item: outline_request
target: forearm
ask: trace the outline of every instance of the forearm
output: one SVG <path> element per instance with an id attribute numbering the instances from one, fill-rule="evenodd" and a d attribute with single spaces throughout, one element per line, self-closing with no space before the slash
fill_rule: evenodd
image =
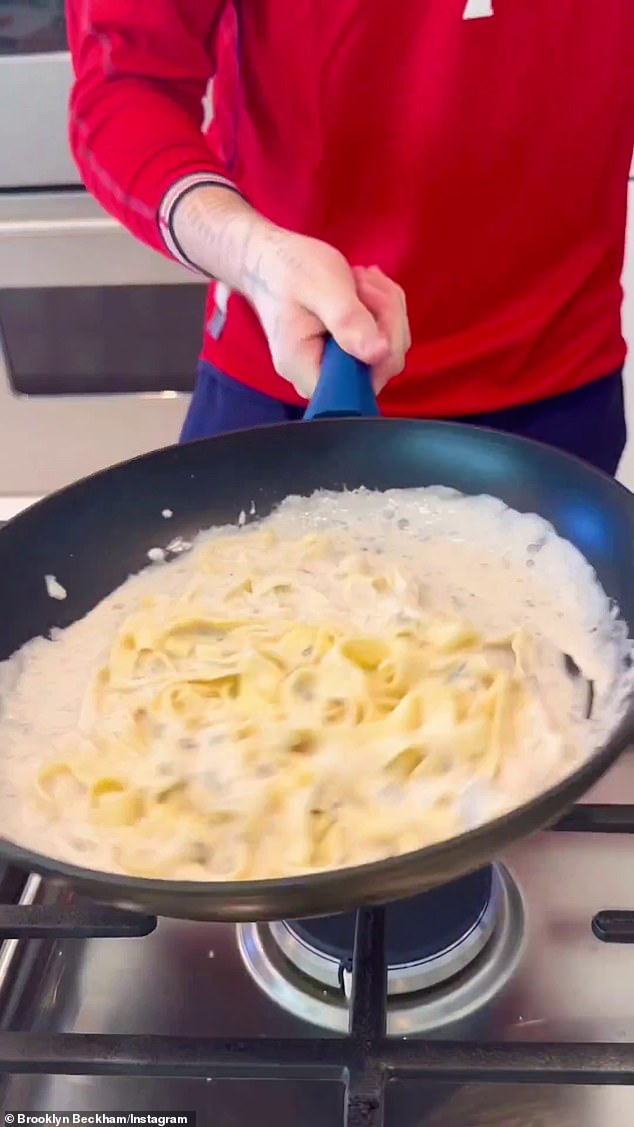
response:
<path id="1" fill-rule="evenodd" d="M 278 257 L 280 240 L 286 234 L 251 207 L 238 192 L 219 185 L 203 185 L 187 191 L 172 209 L 170 225 L 172 237 L 181 256 L 197 269 L 252 299 L 269 284 L 262 271 L 263 255 Z"/>

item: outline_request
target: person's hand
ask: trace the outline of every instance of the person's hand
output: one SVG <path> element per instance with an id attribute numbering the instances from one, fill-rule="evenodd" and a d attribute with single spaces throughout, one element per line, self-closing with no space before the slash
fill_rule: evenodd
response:
<path id="1" fill-rule="evenodd" d="M 267 337 L 276 371 L 309 400 L 317 383 L 325 336 L 331 335 L 343 350 L 371 366 L 374 387 L 377 392 L 402 369 L 411 342 L 404 291 L 376 266 L 352 268 L 340 252 L 324 242 L 282 229 L 258 214 L 239 194 L 220 185 L 205 184 L 187 191 L 175 206 L 172 217 L 174 238 L 188 261 L 228 287 L 245 295 L 256 311 Z"/>
<path id="2" fill-rule="evenodd" d="M 257 226 L 247 248 L 242 278 L 242 288 L 258 315 L 267 337 L 276 371 L 293 385 L 302 397 L 309 399 L 317 383 L 325 336 L 331 335 L 342 349 L 371 366 L 374 388 L 377 393 L 391 378 L 402 370 L 411 341 L 405 297 L 402 289 L 376 266 L 351 268 L 342 254 L 321 241 L 275 228 L 259 232 Z"/>

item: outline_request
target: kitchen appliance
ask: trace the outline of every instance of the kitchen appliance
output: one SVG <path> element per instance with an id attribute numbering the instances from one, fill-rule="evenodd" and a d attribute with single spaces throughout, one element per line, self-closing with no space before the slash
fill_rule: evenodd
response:
<path id="1" fill-rule="evenodd" d="M 439 988 L 385 999 L 385 913 L 379 908 L 359 912 L 352 974 L 342 967 L 343 984 L 327 987 L 297 969 L 283 953 L 278 956 L 290 988 L 303 991 L 308 1014 L 319 1000 L 347 1016 L 350 1031 L 332 1032 L 274 1000 L 254 982 L 244 958 L 244 930 L 227 923 L 205 924 L 134 916 L 91 905 L 34 876 L 21 881 L 11 869 L 0 883 L 0 1065 L 0 1108 L 3 1113 L 102 1112 L 105 1116 L 197 1113 L 199 1126 L 243 1127 L 301 1123 L 303 1127 L 593 1127 L 620 1127 L 634 1118 L 634 1010 L 630 985 L 634 968 L 634 893 L 630 876 L 634 824 L 634 755 L 626 753 L 592 792 L 589 805 L 577 805 L 554 829 L 516 843 L 501 856 L 499 870 L 520 907 L 519 944 L 511 970 L 469 1016 L 423 1033 L 412 1030 L 412 1012 L 452 1005 L 452 991 L 464 990 L 465 976 L 478 977 L 480 961 Z"/>
<path id="2" fill-rule="evenodd" d="M 67 142 L 67 104 L 73 74 L 66 42 L 63 0 L 0 0 L 0 496 L 39 496 L 119 460 L 176 441 L 193 384 L 203 325 L 206 283 L 180 265 L 139 244 L 84 191 Z"/>
<path id="3" fill-rule="evenodd" d="M 176 441 L 192 388 L 204 319 L 205 286 L 190 272 L 135 241 L 82 190 L 0 194 L 0 494 L 40 495 L 124 458 Z"/>
<path id="4" fill-rule="evenodd" d="M 325 348 L 320 380 L 307 415 L 317 421 L 259 428 L 160 451 L 113 468 L 51 496 L 13 520 L 0 532 L 0 619 L 5 623 L 0 640 L 0 660 L 31 638 L 72 623 L 147 563 L 149 550 L 167 543 L 166 556 L 181 550 L 202 529 L 236 522 L 240 513 L 264 516 L 292 491 L 306 497 L 321 489 L 385 489 L 442 484 L 463 493 L 496 496 L 519 512 L 538 513 L 584 554 L 632 633 L 634 607 L 630 576 L 631 546 L 634 534 L 634 499 L 625 489 L 585 464 L 551 448 L 503 434 L 455 424 L 356 417 L 375 409 L 368 368 L 341 351 L 332 339 Z M 262 920 L 339 912 L 350 906 L 394 900 L 446 883 L 494 859 L 510 842 L 554 820 L 600 776 L 630 741 L 633 719 L 631 703 L 602 747 L 554 787 L 490 822 L 428 848 L 363 866 L 279 880 L 223 882 L 151 880 L 99 872 L 44 856 L 0 837 L 0 856 L 34 870 L 63 877 L 79 890 L 98 899 L 154 913 L 192 919 Z M 51 599 L 43 578 L 52 574 L 68 595 L 61 601 Z M 164 510 L 173 513 L 166 532 Z"/>

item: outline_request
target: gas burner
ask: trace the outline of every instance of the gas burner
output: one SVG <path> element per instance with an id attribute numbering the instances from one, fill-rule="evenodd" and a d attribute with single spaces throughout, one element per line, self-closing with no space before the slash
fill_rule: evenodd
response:
<path id="1" fill-rule="evenodd" d="M 459 973 L 475 959 L 490 939 L 495 925 L 499 903 L 499 894 L 492 868 L 488 867 L 465 878 L 427 893 L 390 904 L 386 914 L 386 946 L 388 961 L 388 995 L 411 994 L 439 984 Z M 324 986 L 345 989 L 351 973 L 355 922 L 354 912 L 336 916 L 271 924 L 271 933 L 286 956 L 295 967 Z"/>
<path id="2" fill-rule="evenodd" d="M 524 911 L 520 892 L 505 868 L 495 865 L 444 887 L 386 906 L 386 943 L 388 959 L 388 1035 L 404 1035 L 431 1031 L 464 1019 L 486 1005 L 506 983 L 519 958 L 523 937 Z M 337 1032 L 348 1031 L 349 995 L 355 917 L 353 913 L 320 919 L 239 925 L 238 944 L 246 967 L 257 984 L 284 1009 L 305 1020 Z"/>

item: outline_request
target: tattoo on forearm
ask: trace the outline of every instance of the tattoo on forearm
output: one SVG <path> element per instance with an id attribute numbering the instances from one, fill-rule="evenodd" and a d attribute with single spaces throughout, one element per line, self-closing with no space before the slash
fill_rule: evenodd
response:
<path id="1" fill-rule="evenodd" d="M 272 226 L 263 233 L 261 217 L 254 213 L 241 198 L 236 210 L 235 193 L 230 203 L 222 185 L 205 190 L 215 193 L 212 198 L 197 191 L 184 199 L 185 253 L 192 263 L 203 272 L 220 279 L 232 287 L 242 289 L 247 297 L 271 295 L 273 291 L 265 266 L 266 260 L 275 259 L 282 269 L 302 269 L 303 265 L 287 233 Z"/>

